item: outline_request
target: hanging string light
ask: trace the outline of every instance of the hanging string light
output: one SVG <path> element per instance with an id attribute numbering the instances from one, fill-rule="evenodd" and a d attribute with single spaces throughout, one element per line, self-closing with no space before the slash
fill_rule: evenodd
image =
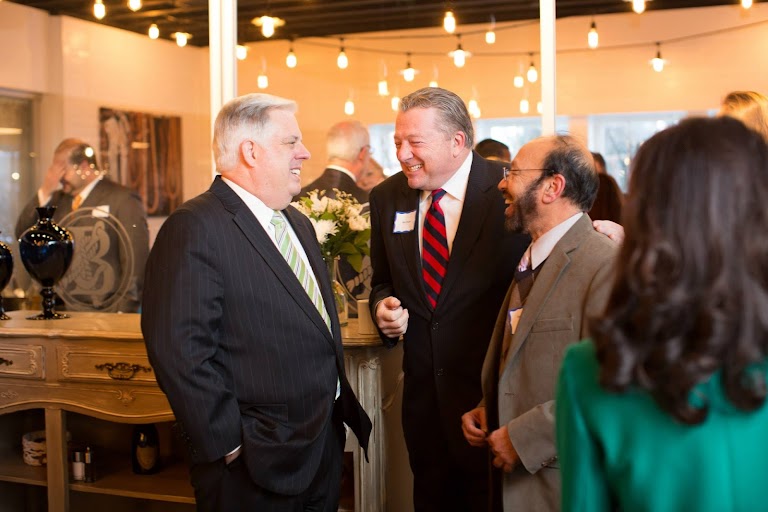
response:
<path id="1" fill-rule="evenodd" d="M 400 104 L 400 98 L 397 92 L 391 99 L 390 101 L 391 109 L 396 112 L 398 111 Z"/>
<path id="2" fill-rule="evenodd" d="M 427 86 L 437 88 L 438 86 L 438 70 L 437 65 L 433 65 L 433 75 L 432 79 Z"/>
<path id="3" fill-rule="evenodd" d="M 741 4 L 742 8 L 747 9 L 751 8 L 751 7 L 753 4 L 753 0 L 741 0 Z"/>
<path id="4" fill-rule="evenodd" d="M 142 1 L 140 0 L 128 0 L 128 6 L 131 11 L 135 12 L 141 9 L 142 7 Z"/>
<path id="5" fill-rule="evenodd" d="M 292 38 L 289 47 L 289 51 L 286 57 L 286 66 L 291 69 L 296 68 L 297 64 L 297 57 L 294 52 L 293 45 L 293 41 Z"/>
<path id="6" fill-rule="evenodd" d="M 495 25 L 495 18 L 492 14 L 489 29 L 485 35 L 485 40 L 487 44 L 491 45 L 496 42 Z"/>
<path id="7" fill-rule="evenodd" d="M 419 72 L 411 66 L 411 53 L 406 53 L 407 57 L 406 67 L 399 72 L 403 75 L 404 80 L 407 82 L 411 82 L 415 79 L 415 75 Z"/>
<path id="8" fill-rule="evenodd" d="M 191 34 L 183 32 L 176 32 L 171 35 L 176 41 L 177 46 L 182 47 L 186 46 L 189 40 L 192 36 Z"/>
<path id="9" fill-rule="evenodd" d="M 468 103 L 467 108 L 469 113 L 472 117 L 476 119 L 481 116 L 481 111 L 478 102 L 476 98 L 477 94 L 476 88 L 473 85 L 472 90 L 472 96 Z"/>
<path id="10" fill-rule="evenodd" d="M 95 0 L 93 7 L 93 12 L 96 19 L 100 20 L 104 18 L 106 14 L 106 8 L 102 0 Z"/>
<path id="11" fill-rule="evenodd" d="M 597 49 L 599 42 L 599 37 L 594 19 L 593 18 L 588 35 L 588 47 L 592 49 Z"/>
<path id="12" fill-rule="evenodd" d="M 157 24 L 153 23 L 154 24 L 151 24 L 148 31 L 148 35 L 150 39 L 158 39 L 158 38 L 160 34 L 159 28 Z"/>
<path id="13" fill-rule="evenodd" d="M 454 33 L 456 29 L 456 20 L 452 11 L 448 10 L 450 11 L 446 11 L 443 22 L 443 26 L 445 31 L 450 34 Z"/>
<path id="14" fill-rule="evenodd" d="M 339 69 L 346 69 L 349 63 L 348 59 L 345 53 L 344 42 L 344 38 L 340 38 L 340 51 L 337 58 L 337 65 Z"/>
<path id="15" fill-rule="evenodd" d="M 516 88 L 522 88 L 524 85 L 523 64 L 520 60 L 518 63 L 518 72 L 513 78 L 513 86 Z"/>
<path id="16" fill-rule="evenodd" d="M 650 62 L 654 71 L 658 72 L 662 72 L 664 68 L 666 61 L 662 57 L 660 49 L 660 43 L 657 41 L 656 46 L 657 50 L 656 55 Z"/>
<path id="17" fill-rule="evenodd" d="M 523 98 L 520 102 L 519 108 L 521 113 L 524 114 L 528 114 L 530 108 L 529 101 L 527 98 Z"/>
<path id="18" fill-rule="evenodd" d="M 349 116 L 350 116 L 354 115 L 355 111 L 355 105 L 353 99 L 353 90 L 350 90 L 349 96 L 344 105 L 344 113 Z"/>
<path id="19" fill-rule="evenodd" d="M 631 2 L 633 11 L 638 14 L 640 14 L 644 12 L 646 8 L 646 2 L 652 0 L 625 0 L 623 1 Z"/>
<path id="20" fill-rule="evenodd" d="M 240 44 L 236 45 L 236 49 L 235 54 L 236 54 L 236 58 L 241 61 L 246 59 L 248 54 L 248 49 L 249 48 L 244 45 L 238 45 Z"/>
<path id="21" fill-rule="evenodd" d="M 461 35 L 458 35 L 457 38 L 458 42 L 456 51 L 449 52 L 449 56 L 452 57 L 455 66 L 459 68 L 464 67 L 466 60 L 471 55 L 468 51 L 463 50 L 461 42 Z"/>
<path id="22" fill-rule="evenodd" d="M 281 18 L 265 15 L 260 17 L 251 19 L 251 23 L 258 27 L 261 27 L 261 33 L 265 38 L 269 38 L 273 36 L 277 27 L 281 27 L 285 25 L 285 20 L 281 19 Z"/>
<path id="23" fill-rule="evenodd" d="M 530 53 L 530 59 L 531 57 L 530 65 L 528 69 L 526 74 L 527 78 L 530 83 L 535 83 L 538 79 L 538 72 L 535 66 L 533 58 L 533 53 Z"/>
<path id="24" fill-rule="evenodd" d="M 378 95 L 384 97 L 389 95 L 389 92 L 387 78 L 387 68 L 386 64 L 382 59 L 381 64 L 382 73 L 381 75 L 382 79 L 378 81 L 377 87 L 378 91 Z"/>

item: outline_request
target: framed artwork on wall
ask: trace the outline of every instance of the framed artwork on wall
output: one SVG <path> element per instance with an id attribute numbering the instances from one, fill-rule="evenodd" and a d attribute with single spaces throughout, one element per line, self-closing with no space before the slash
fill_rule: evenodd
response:
<path id="1" fill-rule="evenodd" d="M 149 113 L 133 112 L 103 107 L 99 109 L 100 129 L 100 149 L 102 169 L 106 171 L 112 180 L 138 192 L 142 198 L 148 216 L 168 216 L 182 201 L 181 118 L 177 116 L 161 116 Z"/>

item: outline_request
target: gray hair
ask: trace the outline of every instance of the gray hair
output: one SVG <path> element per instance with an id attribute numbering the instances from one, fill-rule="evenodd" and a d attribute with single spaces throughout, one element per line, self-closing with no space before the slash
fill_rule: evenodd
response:
<path id="1" fill-rule="evenodd" d="M 571 135 L 557 135 L 545 138 L 553 142 L 553 148 L 544 159 L 542 167 L 549 170 L 550 174 L 560 174 L 564 177 L 566 182 L 562 197 L 568 199 L 584 212 L 589 212 L 594 202 L 599 184 L 599 180 L 592 155 L 584 144 L 577 138 Z"/>
<path id="2" fill-rule="evenodd" d="M 334 158 L 350 162 L 354 161 L 363 147 L 368 146 L 370 142 L 370 138 L 368 130 L 362 123 L 356 120 L 346 120 L 335 124 L 329 130 L 327 134 L 327 147 L 328 159 Z"/>
<path id="3" fill-rule="evenodd" d="M 213 141 L 212 145 L 216 167 L 219 172 L 224 172 L 232 170 L 236 167 L 238 160 L 238 149 L 242 141 L 250 138 L 259 142 L 263 142 L 269 133 L 268 123 L 270 111 L 280 109 L 294 113 L 298 109 L 295 101 L 263 93 L 251 93 L 232 99 L 222 107 L 215 120 Z"/>
<path id="4" fill-rule="evenodd" d="M 465 103 L 458 95 L 445 89 L 433 87 L 428 87 L 417 90 L 401 99 L 400 106 L 400 111 L 405 112 L 413 108 L 434 108 L 438 110 L 441 122 L 439 127 L 448 137 L 457 131 L 463 132 L 466 138 L 465 145 L 468 149 L 474 146 L 474 129 Z"/>

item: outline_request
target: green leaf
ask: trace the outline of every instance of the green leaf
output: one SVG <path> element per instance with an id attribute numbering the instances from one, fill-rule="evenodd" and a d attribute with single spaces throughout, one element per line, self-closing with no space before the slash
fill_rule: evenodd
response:
<path id="1" fill-rule="evenodd" d="M 362 262 L 363 258 L 361 254 L 352 254 L 347 256 L 347 261 L 354 270 L 358 273 L 362 271 Z"/>

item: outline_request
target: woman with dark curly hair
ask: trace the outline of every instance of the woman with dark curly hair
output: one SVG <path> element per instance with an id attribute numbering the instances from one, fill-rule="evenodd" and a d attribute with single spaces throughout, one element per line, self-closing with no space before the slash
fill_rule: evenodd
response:
<path id="1" fill-rule="evenodd" d="M 768 511 L 768 260 L 768 146 L 761 136 L 733 118 L 689 119 L 652 137 L 640 149 L 634 161 L 625 216 L 626 237 L 620 255 L 616 280 L 604 316 L 593 323 L 594 339 L 570 347 L 563 361 L 557 393 L 557 438 L 562 477 L 563 511 L 628 511 L 679 512 Z"/>

